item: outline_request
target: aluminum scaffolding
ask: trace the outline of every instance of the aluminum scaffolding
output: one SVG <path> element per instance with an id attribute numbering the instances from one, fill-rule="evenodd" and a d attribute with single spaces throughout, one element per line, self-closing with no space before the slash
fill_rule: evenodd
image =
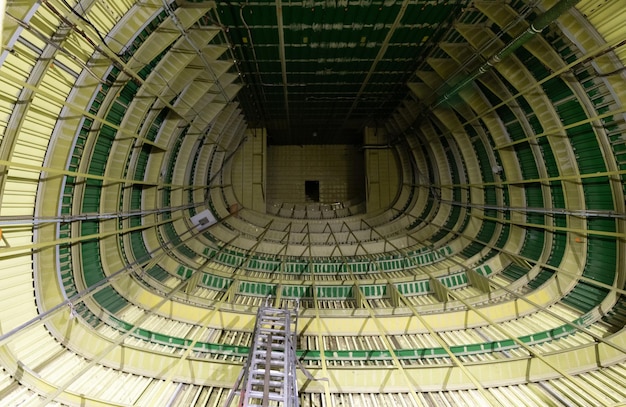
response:
<path id="1" fill-rule="evenodd" d="M 297 325 L 297 310 L 285 310 L 264 305 L 258 309 L 252 344 L 247 361 L 234 387 L 226 401 L 225 406 L 230 406 L 236 392 L 241 391 L 238 406 L 243 407 L 299 407 L 298 392 L 296 376 L 297 358 L 295 352 Z"/>

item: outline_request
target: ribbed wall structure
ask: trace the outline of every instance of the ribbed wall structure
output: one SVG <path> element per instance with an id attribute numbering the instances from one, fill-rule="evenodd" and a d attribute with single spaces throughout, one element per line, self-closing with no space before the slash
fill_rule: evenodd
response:
<path id="1" fill-rule="evenodd" d="M 408 83 L 412 94 L 378 130 L 386 133 L 401 170 L 401 191 L 387 210 L 350 216 L 348 210 L 313 220 L 288 218 L 243 207 L 233 216 L 232 157 L 250 132 L 235 97 L 242 86 L 212 2 L 104 0 L 9 1 L 4 16 L 0 78 L 0 406 L 221 406 L 240 371 L 250 343 L 256 309 L 269 296 L 276 307 L 293 307 L 299 301 L 298 356 L 317 381 L 299 377 L 302 406 L 339 406 L 618 405 L 626 400 L 626 238 L 625 9 L 622 1 L 583 0 L 517 50 L 444 101 L 442 96 L 518 35 L 555 1 L 476 1 L 469 5 Z M 189 219 L 207 209 L 215 214 L 219 223 L 201 231 Z"/>

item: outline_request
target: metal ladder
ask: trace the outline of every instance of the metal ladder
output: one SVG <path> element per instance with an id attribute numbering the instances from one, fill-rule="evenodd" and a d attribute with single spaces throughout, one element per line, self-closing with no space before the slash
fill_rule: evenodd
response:
<path id="1" fill-rule="evenodd" d="M 285 310 L 264 305 L 258 309 L 252 344 L 247 362 L 225 405 L 229 406 L 243 378 L 244 379 L 239 402 L 239 407 L 299 407 L 298 392 L 296 376 L 297 359 L 295 352 L 295 343 L 297 327 L 297 310 Z"/>

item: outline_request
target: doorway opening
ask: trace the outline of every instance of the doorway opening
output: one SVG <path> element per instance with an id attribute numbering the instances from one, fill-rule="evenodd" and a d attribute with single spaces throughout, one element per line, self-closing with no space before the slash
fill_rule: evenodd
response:
<path id="1" fill-rule="evenodd" d="M 320 202 L 320 189 L 318 180 L 305 180 L 305 197 L 307 202 Z"/>

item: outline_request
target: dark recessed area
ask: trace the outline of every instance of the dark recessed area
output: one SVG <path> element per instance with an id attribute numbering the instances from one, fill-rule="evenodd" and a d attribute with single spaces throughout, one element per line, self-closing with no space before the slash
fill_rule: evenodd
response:
<path id="1" fill-rule="evenodd" d="M 305 197 L 307 202 L 320 202 L 320 185 L 319 181 L 315 180 L 305 180 Z"/>

